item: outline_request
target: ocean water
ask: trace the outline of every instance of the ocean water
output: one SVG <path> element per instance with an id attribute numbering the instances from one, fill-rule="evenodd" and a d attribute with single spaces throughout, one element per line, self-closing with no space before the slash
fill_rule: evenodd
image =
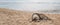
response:
<path id="1" fill-rule="evenodd" d="M 50 11 L 56 10 L 60 10 L 60 4 L 59 0 L 47 0 L 49 1 L 45 0 L 44 1 L 42 0 L 0 0 L 1 1 L 0 4 L 0 8 L 7 8 L 16 10 L 29 11 L 45 11 L 43 12 L 48 11 L 49 11 L 52 10 Z"/>

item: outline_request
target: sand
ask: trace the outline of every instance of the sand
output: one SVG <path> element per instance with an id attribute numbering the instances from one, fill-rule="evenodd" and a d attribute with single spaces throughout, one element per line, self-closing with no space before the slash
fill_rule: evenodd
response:
<path id="1" fill-rule="evenodd" d="M 31 20 L 32 16 L 33 13 L 31 12 L 19 11 L 17 10 L 5 9 L 0 8 L 0 25 L 60 25 L 60 14 L 44 14 L 51 19 L 53 20 L 51 21 L 47 21 L 35 22 L 31 21 L 32 19 Z"/>

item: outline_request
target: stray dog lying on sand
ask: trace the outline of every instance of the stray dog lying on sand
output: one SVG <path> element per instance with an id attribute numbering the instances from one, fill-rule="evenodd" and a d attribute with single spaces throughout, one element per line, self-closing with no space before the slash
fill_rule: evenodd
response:
<path id="1" fill-rule="evenodd" d="M 34 13 L 32 16 L 32 21 L 37 22 L 39 22 L 44 20 L 48 21 L 46 20 L 52 20 L 43 14 Z"/>

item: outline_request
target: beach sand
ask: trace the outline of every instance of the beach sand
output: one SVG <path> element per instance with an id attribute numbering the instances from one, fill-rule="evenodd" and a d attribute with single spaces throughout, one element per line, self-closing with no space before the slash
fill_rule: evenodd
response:
<path id="1" fill-rule="evenodd" d="M 60 14 L 44 14 L 51 19 L 52 19 L 52 23 L 51 21 L 46 21 L 36 22 L 30 21 L 32 20 L 32 16 L 33 12 L 27 12 L 23 11 L 13 10 L 8 9 L 0 8 L 0 25 L 60 25 Z"/>

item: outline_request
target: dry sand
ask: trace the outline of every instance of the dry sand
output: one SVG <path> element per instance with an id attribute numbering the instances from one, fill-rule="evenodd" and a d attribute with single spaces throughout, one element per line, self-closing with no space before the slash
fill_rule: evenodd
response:
<path id="1" fill-rule="evenodd" d="M 60 25 L 60 14 L 44 14 L 47 16 L 52 19 L 52 23 L 51 21 L 46 21 L 36 22 L 32 22 L 31 20 L 32 16 L 32 12 L 19 11 L 7 9 L 1 9 L 0 7 L 0 25 Z"/>

